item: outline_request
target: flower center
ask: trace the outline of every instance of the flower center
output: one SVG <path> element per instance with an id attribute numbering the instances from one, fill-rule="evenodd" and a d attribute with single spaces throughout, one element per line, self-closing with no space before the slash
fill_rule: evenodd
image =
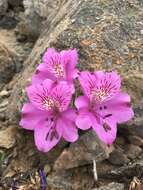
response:
<path id="1" fill-rule="evenodd" d="M 55 64 L 53 69 L 56 76 L 59 77 L 63 77 L 64 75 L 64 70 L 61 64 Z"/>
<path id="2" fill-rule="evenodd" d="M 45 108 L 47 110 L 51 110 L 54 106 L 54 100 L 52 98 L 48 97 L 46 97 L 43 101 L 43 108 Z"/>
<path id="3" fill-rule="evenodd" d="M 91 93 L 91 95 L 92 99 L 98 102 L 101 102 L 105 100 L 106 98 L 107 96 L 108 98 L 108 94 L 106 90 L 105 89 L 101 89 L 100 91 L 93 90 Z"/>

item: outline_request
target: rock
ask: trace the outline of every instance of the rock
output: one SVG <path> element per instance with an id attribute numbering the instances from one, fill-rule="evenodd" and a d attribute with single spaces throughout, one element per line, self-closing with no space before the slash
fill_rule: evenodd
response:
<path id="1" fill-rule="evenodd" d="M 0 89 L 4 84 L 9 82 L 13 76 L 15 71 L 15 65 L 13 59 L 15 55 L 11 52 L 7 46 L 4 45 L 6 44 L 1 43 L 1 40 L 0 43 Z"/>
<path id="2" fill-rule="evenodd" d="M 8 7 L 8 3 L 7 0 L 0 0 L 0 16 L 5 15 Z"/>
<path id="3" fill-rule="evenodd" d="M 0 121 L 5 121 L 5 115 L 2 111 L 0 114 Z"/>
<path id="4" fill-rule="evenodd" d="M 9 100 L 5 99 L 1 102 L 3 103 L 0 103 L 0 113 L 4 113 L 6 110 L 8 105 L 8 101 Z"/>
<path id="5" fill-rule="evenodd" d="M 0 109 L 3 108 L 5 108 L 8 104 L 8 99 L 4 99 L 2 102 L 1 104 L 0 102 Z"/>
<path id="6" fill-rule="evenodd" d="M 0 32 L 0 91 L 4 85 L 10 82 L 14 75 L 18 73 L 22 68 L 22 63 L 25 58 L 30 53 L 32 45 L 31 43 L 21 44 L 16 41 L 16 37 L 14 31 L 1 29 Z"/>
<path id="7" fill-rule="evenodd" d="M 95 158 L 96 162 L 97 162 L 101 161 L 109 157 L 109 154 L 111 150 L 112 152 L 112 147 L 111 149 L 102 144 L 101 143 L 94 132 L 90 131 L 91 132 L 88 132 L 82 136 L 81 137 L 78 141 L 70 145 L 70 147 L 64 150 L 63 151 L 60 156 L 56 161 L 54 167 L 55 170 L 64 170 L 76 167 L 87 164 L 88 163 L 92 163 L 92 162 Z"/>
<path id="8" fill-rule="evenodd" d="M 134 135 L 130 135 L 129 137 L 128 135 L 128 139 L 131 144 L 139 146 L 143 146 L 143 139 L 138 136 Z"/>
<path id="9" fill-rule="evenodd" d="M 125 128 L 127 128 L 127 132 L 128 136 L 137 136 L 141 138 L 143 138 L 143 132 L 142 119 L 141 120 L 142 115 L 140 115 L 139 124 L 137 120 L 137 122 L 135 121 L 136 124 L 133 124 L 132 126 L 132 124 L 127 127 Z"/>
<path id="10" fill-rule="evenodd" d="M 7 97 L 11 94 L 6 90 L 4 90 L 0 92 L 0 99 L 6 97 Z"/>
<path id="11" fill-rule="evenodd" d="M 105 186 L 93 189 L 94 190 L 124 190 L 124 184 L 118 183 L 112 182 L 114 183 L 111 183 Z"/>
<path id="12" fill-rule="evenodd" d="M 139 156 L 142 151 L 142 149 L 138 146 L 130 144 L 131 145 L 127 145 L 126 148 L 126 153 L 127 157 L 133 160 L 134 159 Z"/>
<path id="13" fill-rule="evenodd" d="M 110 179 L 115 180 L 113 179 L 119 180 L 123 179 L 126 175 L 126 179 L 130 179 L 139 174 L 139 175 L 143 175 L 143 155 L 141 155 L 141 157 L 135 160 L 134 160 L 130 163 L 121 167 L 115 168 L 111 170 L 108 171 L 104 177 Z"/>
<path id="14" fill-rule="evenodd" d="M 62 2 L 63 1 L 59 2 L 60 1 L 56 0 L 54 2 L 51 0 L 39 0 L 41 1 L 37 0 L 34 1 L 30 0 L 24 0 L 23 2 L 25 9 L 25 13 L 27 16 L 30 15 L 34 14 L 35 11 L 40 17 L 46 18 L 48 17 L 46 16 L 51 17 L 50 15 L 53 15 L 54 12 L 56 13 L 57 10 Z M 53 17 L 51 19 L 55 17 L 53 16 Z"/>
<path id="15" fill-rule="evenodd" d="M 111 164 L 121 166 L 129 162 L 130 161 L 127 157 L 124 153 L 122 153 L 124 152 L 119 149 L 115 149 L 110 155 L 109 159 L 110 163 L 113 163 Z"/>
<path id="16" fill-rule="evenodd" d="M 0 131 L 0 147 L 8 149 L 13 147 L 15 145 L 16 139 L 15 137 L 16 133 L 16 128 L 14 127 L 10 127 L 6 129 Z"/>
<path id="17" fill-rule="evenodd" d="M 117 145 L 123 146 L 127 143 L 126 142 L 123 136 L 118 136 L 115 142 Z"/>
<path id="18" fill-rule="evenodd" d="M 21 5 L 22 5 L 22 0 L 8 0 L 9 5 L 14 6 L 12 7 L 17 7 Z"/>
<path id="19" fill-rule="evenodd" d="M 142 28 L 141 21 L 142 23 L 141 11 L 141 3 L 137 4 L 135 9 L 132 7 L 129 9 L 130 5 L 125 1 L 120 2 L 116 0 L 111 3 L 108 1 L 96 1 L 92 0 L 82 1 L 73 0 L 73 1 L 67 0 L 69 1 L 60 1 L 58 8 L 58 12 L 52 9 L 50 14 L 55 15 L 52 17 L 47 17 L 42 28 L 42 32 L 34 47 L 30 55 L 24 64 L 25 68 L 17 78 L 11 96 L 11 102 L 8 108 L 12 114 L 8 114 L 8 118 L 15 121 L 17 120 L 17 116 L 22 106 L 25 95 L 22 91 L 26 86 L 26 79 L 30 77 L 36 69 L 36 65 L 40 62 L 41 56 L 47 47 L 53 46 L 60 50 L 70 48 L 77 48 L 79 53 L 79 69 L 84 70 L 84 69 L 97 70 L 116 70 L 121 74 L 124 88 L 130 93 L 133 101 L 133 107 L 139 109 L 138 104 L 143 111 L 142 97 L 143 91 L 143 83 L 141 82 L 143 78 L 143 64 L 141 63 L 142 57 L 142 35 L 138 31 Z M 130 19 L 129 14 L 128 9 L 131 11 L 132 15 Z M 31 3 L 33 1 L 27 1 L 27 3 Z M 119 4 L 120 12 L 117 8 Z"/>
<path id="20" fill-rule="evenodd" d="M 25 35 L 31 39 L 31 37 L 34 41 L 39 36 L 41 31 L 43 31 L 43 28 L 45 24 L 45 20 L 47 20 L 46 23 L 47 21 L 46 25 L 49 26 L 50 24 L 56 16 L 59 11 L 61 6 L 63 6 L 64 1 L 54 0 L 56 1 L 48 0 L 34 0 L 36 1 L 28 0 L 23 0 L 23 3 L 25 11 L 24 13 L 25 13 L 24 17 L 22 17 L 22 21 L 18 24 L 18 29 L 21 36 Z M 64 12 L 60 12 L 58 17 L 59 17 L 60 19 Z"/>

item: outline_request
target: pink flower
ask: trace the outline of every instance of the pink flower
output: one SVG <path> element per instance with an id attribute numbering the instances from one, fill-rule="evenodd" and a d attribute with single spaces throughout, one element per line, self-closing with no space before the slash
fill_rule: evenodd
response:
<path id="1" fill-rule="evenodd" d="M 79 79 L 84 95 L 77 98 L 75 102 L 75 104 L 79 112 L 79 114 L 77 117 L 76 121 L 76 125 L 81 129 L 86 130 L 92 127 L 95 131 L 100 139 L 105 143 L 109 145 L 111 145 L 115 139 L 116 138 L 117 128 L 117 123 L 122 123 L 127 121 L 133 117 L 134 115 L 133 111 L 130 105 L 130 98 L 128 94 L 126 93 L 121 92 L 121 80 L 119 75 L 115 72 L 111 72 L 107 73 L 108 72 L 99 71 L 94 73 L 86 72 L 87 71 L 80 73 Z"/>
<path id="2" fill-rule="evenodd" d="M 77 76 L 77 69 L 75 68 L 77 64 L 78 57 L 76 49 L 70 50 L 66 50 L 59 52 L 58 52 L 53 48 L 49 48 L 45 53 L 42 59 L 42 63 L 38 66 L 36 72 L 33 76 L 32 79 L 32 83 L 35 84 L 40 83 L 44 80 L 46 79 L 50 79 L 55 82 L 55 84 L 59 82 L 60 81 L 66 81 L 70 86 L 71 84 L 74 92 L 73 79 L 75 79 Z"/>
<path id="3" fill-rule="evenodd" d="M 74 122 L 76 117 L 76 114 L 74 109 L 69 108 L 69 106 L 72 96 L 71 90 L 67 84 L 63 82 L 58 84 L 54 87 L 53 86 L 53 82 L 49 79 L 45 80 L 43 83 L 32 85 L 27 88 L 27 92 L 30 102 L 25 104 L 24 105 L 22 109 L 22 117 L 20 123 L 21 126 L 26 129 L 30 130 L 34 130 L 34 133 L 35 143 L 37 147 L 40 151 L 46 152 L 53 148 L 59 141 L 62 136 L 66 141 L 71 142 L 77 141 L 78 137 L 77 129 Z"/>

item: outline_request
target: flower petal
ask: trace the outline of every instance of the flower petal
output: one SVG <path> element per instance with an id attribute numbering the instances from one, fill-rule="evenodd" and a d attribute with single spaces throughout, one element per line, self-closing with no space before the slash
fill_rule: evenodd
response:
<path id="1" fill-rule="evenodd" d="M 51 92 L 52 97 L 54 98 L 55 102 L 57 102 L 59 110 L 61 111 L 65 111 L 68 107 L 70 103 L 72 96 L 72 90 L 70 86 L 65 82 L 61 82 L 53 88 Z"/>
<path id="2" fill-rule="evenodd" d="M 70 108 L 68 109 L 62 113 L 62 116 L 67 119 L 71 121 L 75 122 L 77 115 L 75 109 Z"/>
<path id="3" fill-rule="evenodd" d="M 94 116 L 92 116 L 92 126 L 98 136 L 100 140 L 104 142 L 105 144 L 110 145 L 113 143 L 116 138 L 117 130 L 116 122 L 113 117 L 110 117 L 105 120 L 101 120 L 101 121 L 97 118 Z"/>
<path id="4" fill-rule="evenodd" d="M 61 130 L 57 130 L 56 126 L 54 129 L 52 125 L 47 125 L 50 123 L 44 122 L 39 122 L 34 131 L 34 133 L 35 143 L 39 151 L 46 152 L 48 152 L 50 150 L 59 142 L 62 135 L 62 131 Z"/>
<path id="5" fill-rule="evenodd" d="M 74 123 L 74 122 L 71 121 L 65 118 L 61 118 L 63 119 L 59 119 L 57 122 L 57 126 L 58 124 L 59 128 L 62 128 L 63 133 L 62 135 L 65 140 L 69 142 L 75 142 L 78 138 L 78 131 Z"/>
<path id="6" fill-rule="evenodd" d="M 47 116 L 47 112 L 43 111 L 38 109 L 30 103 L 25 103 L 22 109 L 22 117 L 20 123 L 19 122 L 20 126 L 21 126 L 26 129 L 33 130 L 39 121 L 45 120 Z"/>
<path id="7" fill-rule="evenodd" d="M 42 59 L 44 63 L 48 63 L 52 60 L 51 59 L 55 53 L 57 53 L 55 49 L 53 48 L 48 48 L 44 54 L 42 58 Z"/>
<path id="8" fill-rule="evenodd" d="M 112 114 L 115 119 L 116 119 L 117 123 L 122 123 L 127 121 L 131 119 L 132 117 L 133 119 L 134 113 L 131 107 L 130 102 L 130 96 L 126 93 L 120 93 L 117 95 L 112 99 L 107 102 L 106 101 L 107 108 L 109 113 Z"/>
<path id="9" fill-rule="evenodd" d="M 79 113 L 77 117 L 76 122 L 77 127 L 83 130 L 87 130 L 87 129 L 91 128 L 92 124 L 92 122 L 90 116 L 91 115 L 88 111 L 87 109 L 83 109 L 83 108 L 79 110 Z"/>
<path id="10" fill-rule="evenodd" d="M 84 108 L 84 107 L 88 107 L 89 105 L 89 101 L 87 97 L 85 96 L 79 96 L 75 101 L 75 105 L 77 109 Z"/>
<path id="11" fill-rule="evenodd" d="M 91 73 L 87 71 L 83 71 L 82 73 L 81 71 L 79 78 L 80 84 L 82 88 L 84 94 L 88 97 L 90 97 L 93 89 L 94 89 L 96 82 L 96 78 L 93 73 L 92 75 Z"/>
<path id="12" fill-rule="evenodd" d="M 32 84 L 36 84 L 41 83 L 45 80 L 48 79 L 50 79 L 54 81 L 56 80 L 56 78 L 53 74 L 48 71 L 48 69 L 47 64 L 43 63 L 42 63 L 37 67 L 36 72 L 32 77 Z"/>
<path id="13" fill-rule="evenodd" d="M 77 50 L 75 49 L 71 50 L 69 50 L 63 51 L 61 53 L 62 61 L 64 62 L 66 73 L 66 77 L 67 81 L 72 82 L 72 81 L 76 76 L 77 78 L 77 72 L 79 71 L 75 68 L 76 66 L 78 61 L 78 57 Z"/>
<path id="14" fill-rule="evenodd" d="M 94 72 L 94 75 L 96 79 L 96 82 L 94 88 L 94 92 L 95 100 L 98 101 L 102 102 L 110 99 L 116 95 L 116 94 L 120 92 L 121 84 L 121 79 L 119 75 L 118 76 L 117 72 L 113 71 L 112 72 L 96 71 L 98 72 Z"/>
<path id="15" fill-rule="evenodd" d="M 46 110 L 43 107 L 43 100 L 45 97 L 49 97 L 49 95 L 51 91 L 51 89 L 53 85 L 53 81 L 49 80 L 51 79 L 45 79 L 47 80 L 43 81 L 43 83 L 35 85 L 32 85 L 26 88 L 26 89 L 30 102 L 39 109 L 44 110 Z"/>

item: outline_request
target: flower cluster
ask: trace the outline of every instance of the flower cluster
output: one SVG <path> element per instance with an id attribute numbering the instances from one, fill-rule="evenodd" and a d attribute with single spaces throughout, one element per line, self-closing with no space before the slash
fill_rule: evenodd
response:
<path id="1" fill-rule="evenodd" d="M 132 118 L 134 114 L 130 104 L 130 97 L 128 94 L 121 91 L 121 80 L 119 75 L 115 71 L 109 72 L 98 71 L 94 72 L 83 71 L 79 72 L 76 67 L 78 60 L 77 52 L 75 49 L 58 52 L 54 48 L 49 48 L 44 54 L 41 65 L 40 63 L 32 77 L 32 84 L 26 88 L 28 99 L 29 97 L 29 102 L 24 104 L 22 111 L 22 116 L 20 124 L 23 128 L 34 131 L 35 144 L 40 151 L 47 152 L 55 146 L 60 140 L 62 138 L 69 142 L 75 142 L 78 138 L 78 128 L 84 130 L 92 128 L 96 133 L 101 141 L 102 141 L 108 145 L 112 144 L 116 138 L 117 130 L 117 124 L 125 122 Z M 75 91 L 74 80 L 79 80 L 83 95 L 75 98 L 75 108 L 71 107 L 72 96 L 74 95 Z"/>

